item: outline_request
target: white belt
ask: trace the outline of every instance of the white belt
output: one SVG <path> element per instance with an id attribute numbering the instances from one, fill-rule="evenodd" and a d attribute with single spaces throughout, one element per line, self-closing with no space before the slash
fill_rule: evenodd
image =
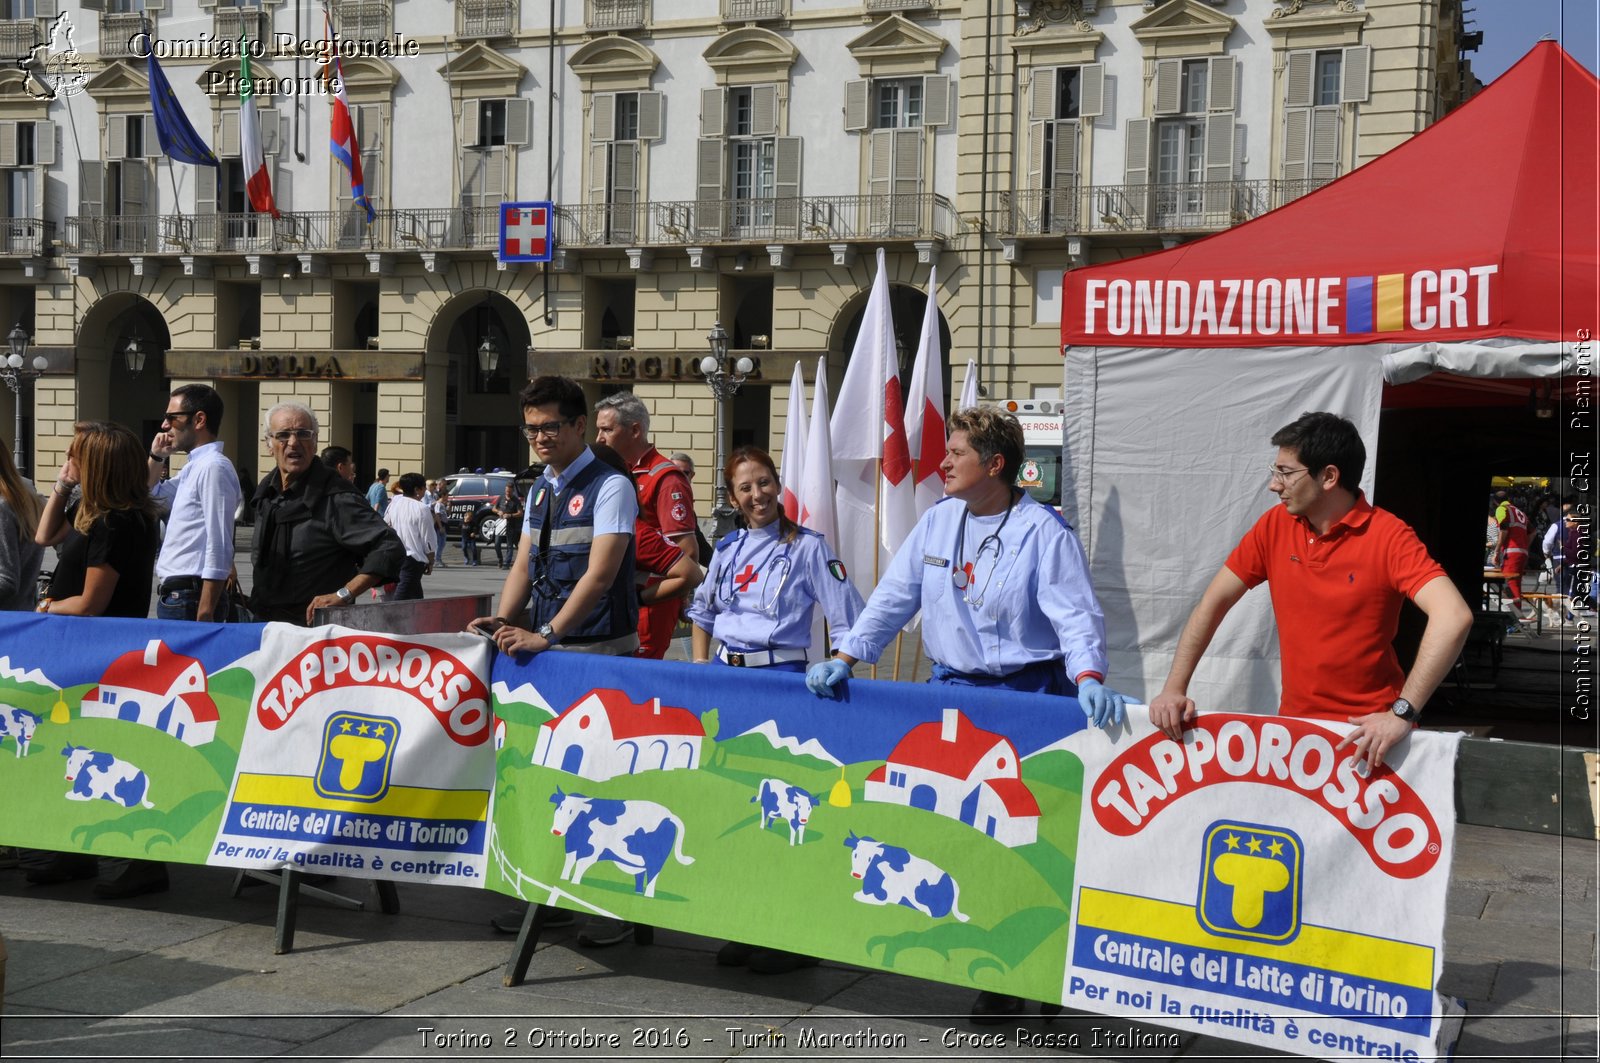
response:
<path id="1" fill-rule="evenodd" d="M 725 645 L 718 648 L 717 657 L 727 664 L 738 667 L 761 667 L 780 663 L 803 662 L 807 661 L 807 652 L 803 649 L 773 649 L 744 652 L 730 651 Z"/>

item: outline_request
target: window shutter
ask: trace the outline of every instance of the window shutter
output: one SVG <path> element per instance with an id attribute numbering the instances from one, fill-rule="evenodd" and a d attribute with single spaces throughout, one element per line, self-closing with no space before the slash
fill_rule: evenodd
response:
<path id="1" fill-rule="evenodd" d="M 719 88 L 701 90 L 700 138 L 722 137 L 726 134 L 724 113 L 725 97 L 724 90 Z"/>
<path id="2" fill-rule="evenodd" d="M 507 150 L 501 146 L 496 146 L 485 152 L 482 186 L 479 193 L 482 205 L 496 205 L 505 198 L 507 170 Z"/>
<path id="3" fill-rule="evenodd" d="M 282 211 L 288 211 L 293 200 L 292 189 L 293 174 L 288 166 L 278 164 L 276 160 L 270 161 L 272 186 L 275 205 Z"/>
<path id="4" fill-rule="evenodd" d="M 916 231 L 922 210 L 920 195 L 922 188 L 923 134 L 919 128 L 891 130 L 894 144 L 893 157 L 892 204 L 895 224 L 899 232 Z"/>
<path id="5" fill-rule="evenodd" d="M 199 215 L 215 214 L 217 210 L 217 185 L 219 178 L 219 169 L 210 167 L 196 167 L 192 170 L 196 176 L 195 213 Z M 209 230 L 201 229 L 203 233 Z"/>
<path id="6" fill-rule="evenodd" d="M 127 160 L 122 167 L 122 192 L 121 213 L 128 216 L 145 214 L 147 206 L 147 171 L 143 160 Z"/>
<path id="7" fill-rule="evenodd" d="M 1104 115 L 1104 76 L 1105 68 L 1103 63 L 1093 63 L 1082 66 L 1079 73 L 1079 116 L 1083 118 L 1096 118 Z"/>
<path id="8" fill-rule="evenodd" d="M 531 101 L 523 98 L 506 99 L 505 141 L 507 146 L 521 147 L 527 145 L 531 138 Z"/>
<path id="9" fill-rule="evenodd" d="M 461 115 L 461 144 L 463 148 L 470 148 L 479 145 L 480 135 L 481 108 L 479 100 L 469 100 L 464 103 Z"/>
<path id="10" fill-rule="evenodd" d="M 1033 121 L 1053 120 L 1056 116 L 1056 88 L 1057 72 L 1055 68 L 1037 68 L 1033 70 L 1029 93 L 1029 118 Z"/>
<path id="11" fill-rule="evenodd" d="M 1205 120 L 1205 179 L 1207 186 L 1204 198 L 1206 212 L 1212 214 L 1230 214 L 1233 197 L 1235 115 L 1231 112 L 1209 114 Z"/>
<path id="12" fill-rule="evenodd" d="M 923 125 L 932 128 L 944 127 L 949 121 L 951 92 L 950 77 L 942 75 L 931 75 L 923 78 Z"/>
<path id="13" fill-rule="evenodd" d="M 218 141 L 218 155 L 226 157 L 239 157 L 242 153 L 242 146 L 238 110 L 223 111 Z"/>
<path id="14" fill-rule="evenodd" d="M 637 94 L 638 104 L 638 136 L 641 141 L 659 141 L 663 135 L 663 120 L 664 94 L 658 91 L 642 91 Z"/>
<path id="15" fill-rule="evenodd" d="M 1340 113 L 1338 107 L 1325 106 L 1312 109 L 1310 122 L 1309 177 L 1314 180 L 1330 180 L 1338 175 L 1340 158 Z"/>
<path id="16" fill-rule="evenodd" d="M 751 90 L 752 111 L 751 120 L 751 133 L 755 136 L 773 136 L 777 131 L 777 86 L 772 84 L 754 85 Z"/>
<path id="17" fill-rule="evenodd" d="M 844 127 L 846 132 L 859 132 L 868 129 L 870 125 L 869 103 L 870 97 L 870 81 L 862 79 L 856 79 L 845 82 Z"/>
<path id="18" fill-rule="evenodd" d="M 53 18 L 57 16 L 58 12 L 56 0 L 36 0 L 35 9 L 34 13 L 36 18 Z M 87 10 L 87 5 L 80 5 L 85 7 Z"/>
<path id="19" fill-rule="evenodd" d="M 1312 103 L 1312 85 L 1314 65 L 1314 54 L 1308 50 L 1297 50 L 1289 53 L 1286 65 L 1286 90 L 1285 105 L 1290 108 L 1310 107 Z"/>
<path id="20" fill-rule="evenodd" d="M 359 143 L 363 155 L 370 151 L 381 151 L 381 111 L 377 105 L 364 105 L 359 108 Z"/>
<path id="21" fill-rule="evenodd" d="M 1308 170 L 1308 151 L 1310 120 L 1310 108 L 1291 108 L 1285 114 L 1285 136 L 1282 163 L 1282 176 L 1284 180 L 1298 182 L 1306 180 Z"/>
<path id="22" fill-rule="evenodd" d="M 52 121 L 37 121 L 33 124 L 35 143 L 35 163 L 43 166 L 55 165 L 57 157 L 58 126 Z"/>
<path id="23" fill-rule="evenodd" d="M 1367 102 L 1369 98 L 1370 86 L 1371 47 L 1366 45 L 1344 48 L 1341 63 L 1341 94 L 1340 99 L 1342 103 L 1356 103 Z"/>
<path id="24" fill-rule="evenodd" d="M 258 113 L 261 129 L 262 150 L 264 155 L 273 156 L 279 154 L 281 146 L 280 114 L 275 108 L 261 108 Z"/>
<path id="25" fill-rule="evenodd" d="M 1029 123 L 1029 132 L 1026 188 L 1034 190 L 1044 190 L 1044 153 L 1049 123 L 1044 121 L 1035 121 Z"/>
<path id="26" fill-rule="evenodd" d="M 142 6 L 144 11 L 148 13 L 153 13 L 163 11 L 166 5 L 166 0 L 143 0 Z"/>
<path id="27" fill-rule="evenodd" d="M 589 172 L 588 176 L 589 202 L 593 205 L 602 205 L 608 202 L 608 185 L 610 150 L 611 145 L 603 143 L 591 144 L 589 152 Z"/>
<path id="28" fill-rule="evenodd" d="M 893 173 L 893 130 L 875 130 L 870 133 L 869 146 L 868 177 L 868 193 L 875 197 L 889 195 L 891 188 L 890 184 Z"/>
<path id="29" fill-rule="evenodd" d="M 165 158 L 165 153 L 162 151 L 156 129 L 153 113 L 145 113 L 136 119 L 142 124 L 142 141 L 145 157 L 151 159 Z"/>
<path id="30" fill-rule="evenodd" d="M 612 173 L 609 197 L 612 238 L 627 240 L 635 238 L 637 205 L 639 194 L 639 171 L 640 149 L 638 143 L 624 141 L 609 145 L 612 156 Z M 597 145 L 595 150 L 601 152 L 607 150 L 605 145 Z"/>
<path id="31" fill-rule="evenodd" d="M 80 214 L 91 217 L 102 217 L 104 212 L 103 196 L 104 192 L 105 162 L 97 160 L 79 160 Z"/>
<path id="32" fill-rule="evenodd" d="M 119 160 L 125 157 L 126 151 L 125 147 L 126 115 L 112 115 L 107 117 L 106 130 L 106 148 L 105 159 L 110 160 Z"/>
<path id="33" fill-rule="evenodd" d="M 697 202 L 695 228 L 698 234 L 716 234 L 721 232 L 721 212 L 724 198 L 723 187 L 724 165 L 723 160 L 724 140 L 719 136 L 699 139 L 697 146 Z"/>
<path id="34" fill-rule="evenodd" d="M 1235 103 L 1237 72 L 1237 59 L 1232 56 L 1215 56 L 1208 59 L 1207 108 L 1211 113 L 1234 112 Z"/>
<path id="35" fill-rule="evenodd" d="M 602 143 L 612 141 L 615 130 L 615 95 L 611 93 L 600 93 L 593 96 L 591 112 L 591 142 Z"/>
<path id="36" fill-rule="evenodd" d="M 1149 183 L 1149 164 L 1152 123 L 1149 118 L 1131 118 L 1125 122 L 1125 162 L 1124 183 L 1128 185 L 1144 185 Z"/>
<path id="37" fill-rule="evenodd" d="M 6 120 L 0 122 L 0 167 L 13 167 L 17 166 L 18 153 L 17 148 L 18 122 Z"/>
<path id="38" fill-rule="evenodd" d="M 775 223 L 785 232 L 794 230 L 798 226 L 802 152 L 802 138 L 794 136 L 775 137 Z"/>
<path id="39" fill-rule="evenodd" d="M 1080 146 L 1079 141 L 1080 122 L 1064 118 L 1056 122 L 1055 127 L 1052 187 L 1058 190 L 1066 190 L 1076 186 L 1078 179 Z"/>
<path id="40" fill-rule="evenodd" d="M 1161 59 L 1156 61 L 1154 115 L 1174 115 L 1181 112 L 1182 62 L 1177 59 Z"/>

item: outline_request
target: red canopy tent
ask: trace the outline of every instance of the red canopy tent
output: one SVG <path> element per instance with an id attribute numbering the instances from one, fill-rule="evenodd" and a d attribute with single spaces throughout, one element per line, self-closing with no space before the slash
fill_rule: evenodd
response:
<path id="1" fill-rule="evenodd" d="M 1470 102 L 1387 154 L 1298 201 L 1215 236 L 1142 257 L 1069 271 L 1063 281 L 1062 328 L 1066 430 L 1063 495 L 1089 551 L 1095 585 L 1105 607 L 1114 680 L 1147 697 L 1160 690 L 1182 622 L 1228 551 L 1273 498 L 1264 491 L 1272 432 L 1308 409 L 1334 410 L 1354 420 L 1375 455 L 1384 387 L 1427 377 L 1552 389 L 1566 376 L 1584 410 L 1592 409 L 1593 346 L 1587 341 L 1600 313 L 1600 226 L 1597 222 L 1600 82 L 1552 42 L 1543 42 Z M 1266 710 L 1277 704 L 1276 640 L 1265 595 L 1251 595 L 1228 617 L 1191 688 L 1204 707 Z M 1362 484 L 1371 491 L 1371 460 Z"/>

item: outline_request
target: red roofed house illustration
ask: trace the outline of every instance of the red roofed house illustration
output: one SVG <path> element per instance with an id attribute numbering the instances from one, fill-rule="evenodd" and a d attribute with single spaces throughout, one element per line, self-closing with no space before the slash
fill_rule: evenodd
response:
<path id="1" fill-rule="evenodd" d="M 909 731 L 894 748 L 885 764 L 867 775 L 864 797 L 868 800 L 909 805 L 962 821 L 1012 848 L 1036 842 L 1040 809 L 1032 793 L 1021 780 L 1017 750 L 1005 736 L 978 728 L 959 709 L 945 708 L 942 722 L 921 724 Z"/>
<path id="2" fill-rule="evenodd" d="M 659 698 L 636 706 L 619 689 L 595 688 L 540 728 L 531 762 L 597 781 L 648 770 L 692 769 L 698 766 L 705 732 L 698 717 L 686 709 L 662 706 Z"/>
<path id="3" fill-rule="evenodd" d="M 200 660 L 176 653 L 158 639 L 151 639 L 143 651 L 134 650 L 120 655 L 106 669 L 97 685 L 86 692 L 81 703 L 81 716 L 129 721 L 162 730 L 194 747 L 213 741 L 219 716 L 216 705 L 207 692 L 207 678 Z"/>

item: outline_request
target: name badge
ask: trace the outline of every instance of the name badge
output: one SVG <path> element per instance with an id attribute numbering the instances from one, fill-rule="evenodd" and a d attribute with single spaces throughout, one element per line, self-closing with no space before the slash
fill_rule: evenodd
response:
<path id="1" fill-rule="evenodd" d="M 932 555 L 925 554 L 923 560 L 923 564 L 938 567 L 948 567 L 949 563 L 948 559 Z"/>

